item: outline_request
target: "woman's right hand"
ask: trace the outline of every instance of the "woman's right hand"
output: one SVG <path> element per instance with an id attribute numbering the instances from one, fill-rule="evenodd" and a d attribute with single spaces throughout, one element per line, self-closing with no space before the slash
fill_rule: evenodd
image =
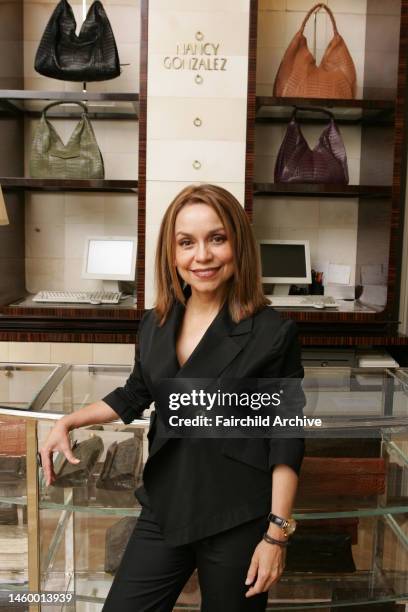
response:
<path id="1" fill-rule="evenodd" d="M 69 434 L 70 429 L 64 422 L 62 418 L 61 420 L 57 422 L 49 433 L 43 445 L 39 451 L 41 457 L 41 461 L 46 481 L 46 485 L 48 486 L 53 483 L 56 477 L 53 464 L 53 452 L 58 451 L 62 452 L 70 463 L 75 464 L 79 463 L 81 461 L 75 457 L 71 449 Z"/>

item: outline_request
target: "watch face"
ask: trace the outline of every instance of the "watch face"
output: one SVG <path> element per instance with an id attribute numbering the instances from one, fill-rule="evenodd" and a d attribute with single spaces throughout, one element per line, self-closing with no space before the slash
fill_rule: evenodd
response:
<path id="1" fill-rule="evenodd" d="M 296 521 L 292 519 L 287 522 L 289 523 L 286 528 L 287 535 L 289 535 L 293 534 L 296 529 Z"/>

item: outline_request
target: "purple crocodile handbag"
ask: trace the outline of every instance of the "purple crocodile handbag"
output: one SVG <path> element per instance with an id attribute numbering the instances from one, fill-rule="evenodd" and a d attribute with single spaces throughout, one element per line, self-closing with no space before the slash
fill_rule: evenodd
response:
<path id="1" fill-rule="evenodd" d="M 333 115 L 327 110 L 315 107 L 310 108 L 296 107 L 293 112 L 282 143 L 280 147 L 275 166 L 274 177 L 276 183 L 313 183 L 348 184 L 349 180 L 346 152 L 343 141 Z M 323 130 L 315 147 L 312 151 L 302 133 L 296 115 L 298 110 L 316 111 L 326 113 L 330 118 L 328 125 Z"/>

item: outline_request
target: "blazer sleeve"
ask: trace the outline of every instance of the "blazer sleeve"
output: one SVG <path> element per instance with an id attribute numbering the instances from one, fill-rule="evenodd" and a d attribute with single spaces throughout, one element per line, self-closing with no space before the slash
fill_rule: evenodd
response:
<path id="1" fill-rule="evenodd" d="M 283 349 L 283 355 L 282 368 L 280 378 L 292 378 L 297 379 L 298 383 L 293 386 L 293 396 L 290 401 L 291 414 L 302 416 L 303 412 L 303 408 L 306 402 L 304 393 L 301 385 L 301 381 L 304 376 L 304 371 L 301 360 L 301 349 L 298 337 L 298 329 L 294 321 L 290 321 L 290 326 Z M 304 438 L 275 438 L 269 439 L 269 466 L 271 469 L 277 464 L 285 464 L 291 467 L 299 477 L 300 470 L 304 455 L 305 449 Z"/>
<path id="2" fill-rule="evenodd" d="M 133 370 L 123 387 L 119 387 L 114 390 L 101 399 L 106 403 L 115 411 L 125 424 L 132 422 L 135 418 L 140 418 L 144 410 L 152 403 L 153 399 L 144 379 L 140 359 L 140 342 L 142 342 L 142 329 L 145 321 L 146 313 L 139 324 L 138 336 L 135 351 L 135 360 Z"/>

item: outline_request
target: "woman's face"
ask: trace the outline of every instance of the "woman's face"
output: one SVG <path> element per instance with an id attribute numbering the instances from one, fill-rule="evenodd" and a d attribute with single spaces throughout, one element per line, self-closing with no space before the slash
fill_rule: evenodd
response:
<path id="1" fill-rule="evenodd" d="M 175 264 L 179 274 L 186 283 L 191 286 L 192 291 L 211 293 L 216 292 L 231 278 L 234 272 L 233 250 L 222 222 L 214 209 L 210 206 L 203 204 L 190 204 L 183 207 L 177 215 L 175 225 L 175 238 L 176 242 L 175 255 Z"/>

